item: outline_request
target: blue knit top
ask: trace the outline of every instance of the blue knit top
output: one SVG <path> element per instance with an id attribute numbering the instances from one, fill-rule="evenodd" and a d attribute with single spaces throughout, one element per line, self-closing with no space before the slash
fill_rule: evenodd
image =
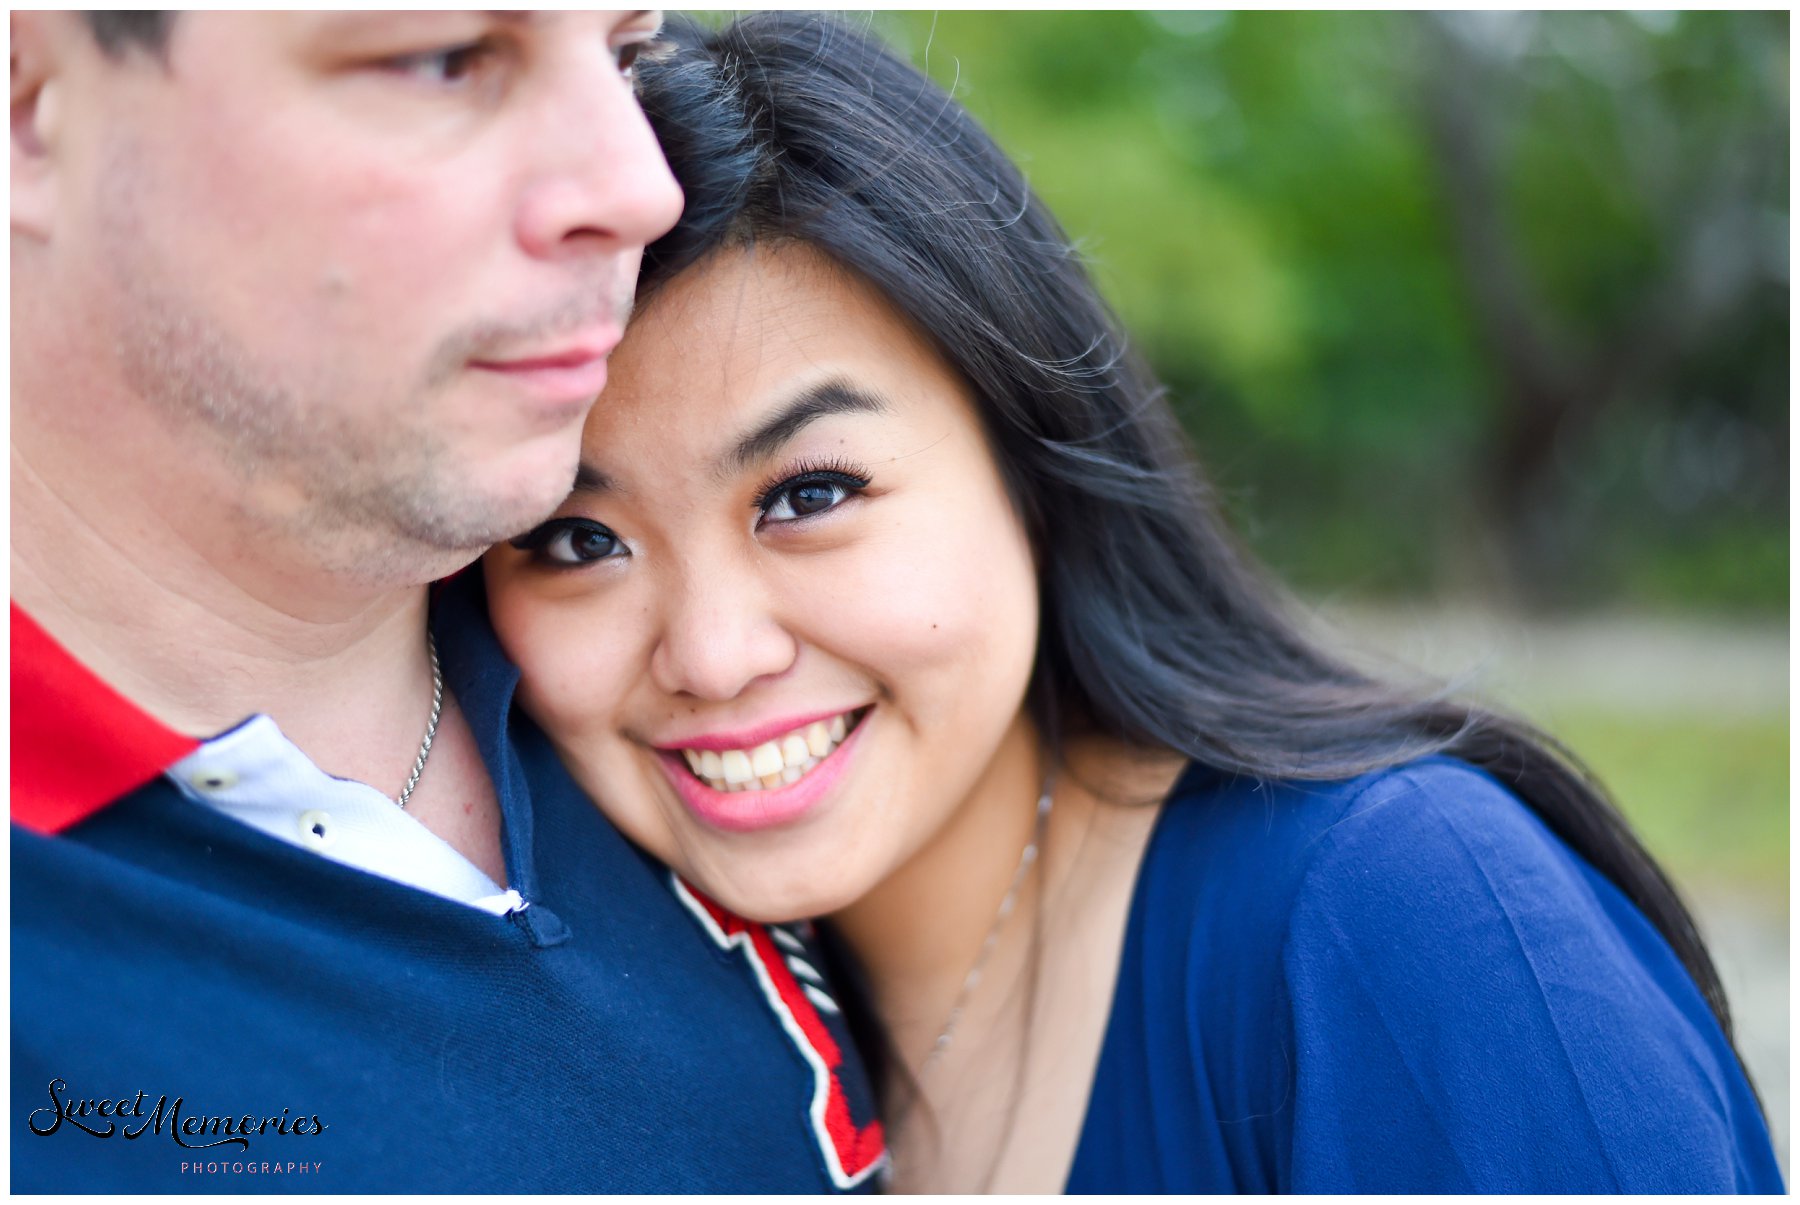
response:
<path id="1" fill-rule="evenodd" d="M 1740 1066 L 1694 983 L 1645 917 L 1495 780 L 1459 762 L 1441 758 L 1339 784 L 1251 784 L 1191 767 L 1164 806 L 1138 875 L 1112 1013 L 1068 1187 L 1071 1192 L 1631 1193 L 1784 1191 L 1764 1120 Z"/>

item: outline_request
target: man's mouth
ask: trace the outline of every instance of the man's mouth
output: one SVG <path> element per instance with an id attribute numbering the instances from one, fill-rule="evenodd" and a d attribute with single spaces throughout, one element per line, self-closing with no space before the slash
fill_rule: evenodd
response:
<path id="1" fill-rule="evenodd" d="M 541 349 L 505 358 L 470 359 L 470 368 L 525 390 L 547 406 L 551 417 L 557 421 L 565 421 L 573 413 L 582 412 L 606 386 L 609 369 L 608 357 L 618 341 L 617 333 L 601 332 L 580 340 L 554 348 Z"/>
<path id="2" fill-rule="evenodd" d="M 492 371 L 508 371 L 525 372 L 585 367 L 595 361 L 608 359 L 622 338 L 622 329 L 610 326 L 589 329 L 553 344 L 541 344 L 532 348 L 516 347 L 509 350 L 509 354 L 473 357 L 470 361 L 472 365 Z"/>
<path id="3" fill-rule="evenodd" d="M 678 752 L 695 778 L 716 792 L 733 793 L 773 789 L 801 781 L 843 743 L 868 711 L 866 707 L 808 723 L 749 748 L 711 749 L 680 748 Z"/>

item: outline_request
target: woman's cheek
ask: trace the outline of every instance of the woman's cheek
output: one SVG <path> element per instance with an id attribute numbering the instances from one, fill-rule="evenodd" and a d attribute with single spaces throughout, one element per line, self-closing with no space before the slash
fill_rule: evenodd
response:
<path id="1" fill-rule="evenodd" d="M 929 535 L 899 524 L 884 539 L 871 540 L 855 551 L 854 566 L 840 564 L 832 570 L 829 611 L 834 618 L 831 652 L 866 667 L 896 692 L 929 691 L 935 678 L 949 691 L 963 688 L 942 678 L 980 676 L 986 686 L 1000 687 L 1015 677 L 1021 690 L 1035 651 L 1038 607 L 1035 573 L 1023 532 L 1008 518 L 959 526 L 943 523 L 920 525 Z"/>
<path id="2" fill-rule="evenodd" d="M 540 603 L 516 612 L 494 611 L 503 649 L 522 671 L 517 698 L 525 711 L 559 742 L 593 735 L 611 725 L 618 705 L 614 695 L 624 673 L 611 641 L 597 635 L 608 630 L 590 608 Z"/>

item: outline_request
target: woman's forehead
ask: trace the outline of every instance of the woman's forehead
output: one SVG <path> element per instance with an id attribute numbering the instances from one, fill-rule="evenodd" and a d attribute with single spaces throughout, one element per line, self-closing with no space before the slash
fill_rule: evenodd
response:
<path id="1" fill-rule="evenodd" d="M 736 371 L 777 372 L 803 366 L 816 357 L 891 359 L 937 358 L 929 344 L 875 286 L 806 244 L 786 242 L 720 250 L 680 274 L 654 293 L 639 311 L 618 354 L 634 365 L 643 356 L 669 372 L 707 371 L 726 363 Z"/>
<path id="2" fill-rule="evenodd" d="M 613 359 L 613 376 L 588 422 L 589 446 L 596 453 L 619 443 L 652 440 L 697 451 L 727 445 L 748 435 L 761 421 L 811 392 L 863 395 L 889 403 L 836 409 L 893 415 L 921 395 L 961 394 L 961 384 L 941 358 L 872 286 L 804 245 L 784 245 L 718 252 L 672 280 L 639 311 Z"/>

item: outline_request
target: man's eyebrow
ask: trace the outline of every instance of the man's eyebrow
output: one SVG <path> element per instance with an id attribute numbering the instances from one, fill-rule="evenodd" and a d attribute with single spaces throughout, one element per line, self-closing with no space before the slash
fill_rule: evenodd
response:
<path id="1" fill-rule="evenodd" d="M 424 23 L 445 15 L 427 10 L 392 10 L 386 11 L 353 9 L 334 11 L 321 11 L 315 14 L 323 28 L 355 27 L 385 24 Z M 511 23 L 523 23 L 535 19 L 535 14 L 529 11 L 513 10 L 466 10 L 464 15 L 479 15 L 502 20 Z"/>
<path id="2" fill-rule="evenodd" d="M 810 386 L 759 426 L 740 439 L 735 446 L 720 458 L 717 469 L 722 475 L 744 470 L 766 459 L 813 421 L 833 414 L 852 413 L 884 413 L 890 409 L 888 402 L 880 395 L 861 388 L 838 376 Z"/>
<path id="3" fill-rule="evenodd" d="M 402 10 L 393 12 L 344 11 L 319 13 L 320 28 L 330 31 L 354 28 L 378 23 L 428 19 L 433 14 L 420 10 Z M 533 10 L 496 9 L 492 10 L 473 10 L 483 16 L 508 26 L 527 26 L 540 23 L 543 13 Z M 657 9 L 623 11 L 616 19 L 612 28 L 616 30 L 653 16 L 657 17 L 657 30 L 662 29 L 664 10 Z"/>

